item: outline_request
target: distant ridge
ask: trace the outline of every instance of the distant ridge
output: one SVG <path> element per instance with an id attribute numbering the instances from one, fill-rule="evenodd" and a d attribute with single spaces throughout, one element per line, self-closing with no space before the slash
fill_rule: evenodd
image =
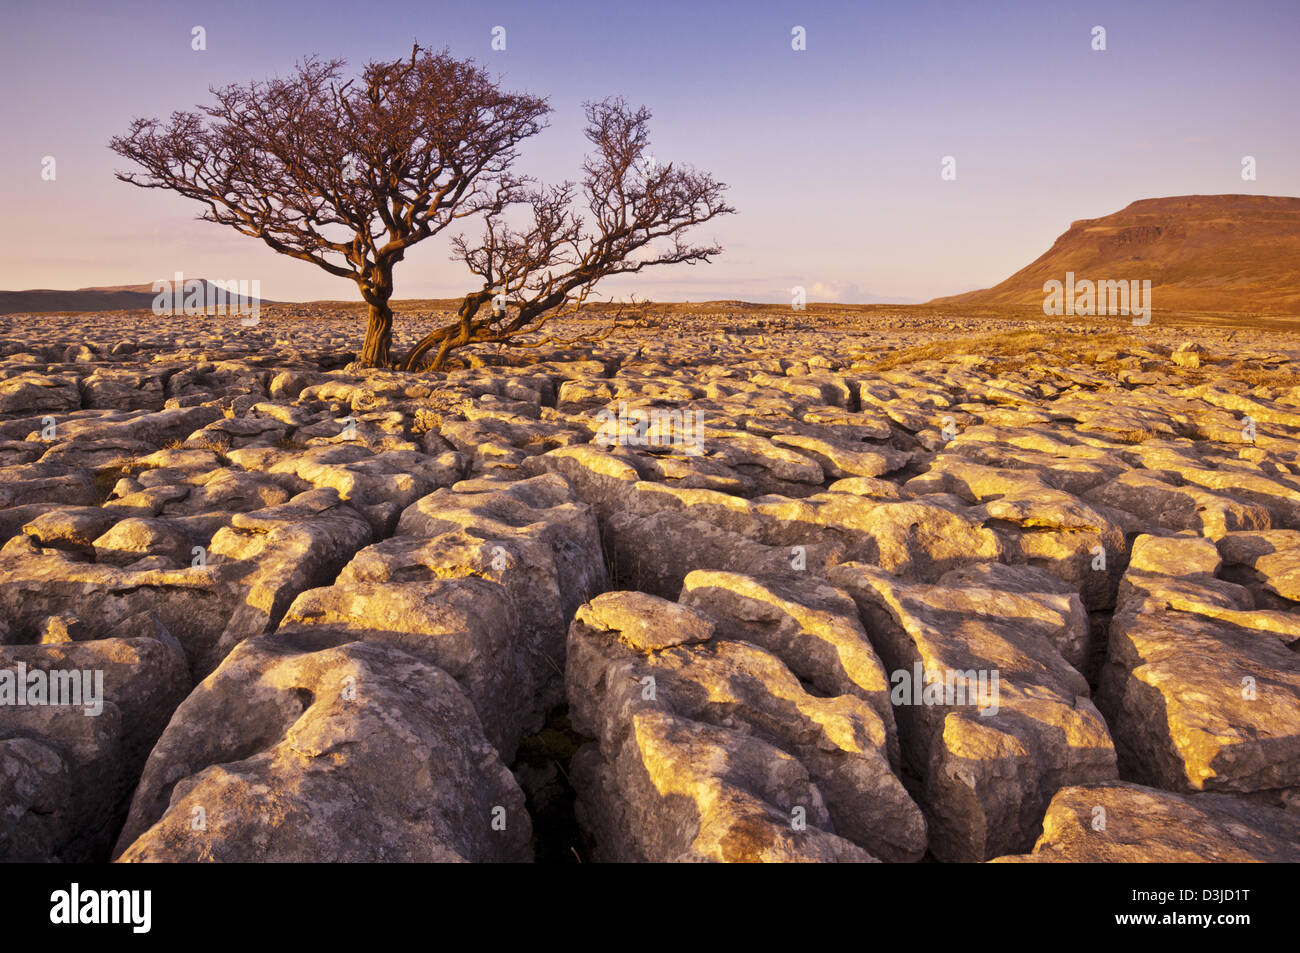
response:
<path id="1" fill-rule="evenodd" d="M 1081 280 L 1151 280 L 1154 310 L 1300 314 L 1300 198 L 1230 194 L 1143 199 L 1105 217 L 1077 221 L 1039 258 L 994 287 L 931 300 L 928 305 L 1032 306 L 1040 309 L 1044 299 L 1043 284 L 1051 278 L 1063 281 L 1068 270 Z"/>
<path id="2" fill-rule="evenodd" d="M 60 312 L 88 312 L 150 309 L 156 296 L 151 282 L 146 284 L 82 288 L 75 290 L 36 289 L 20 291 L 0 291 L 0 314 Z M 206 279 L 196 279 L 204 282 L 205 301 L 211 283 Z M 262 298 L 261 304 L 277 303 Z"/>

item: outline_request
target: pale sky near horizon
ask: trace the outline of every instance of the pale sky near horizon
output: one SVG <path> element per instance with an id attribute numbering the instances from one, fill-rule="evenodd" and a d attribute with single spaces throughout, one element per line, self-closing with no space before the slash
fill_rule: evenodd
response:
<path id="1" fill-rule="evenodd" d="M 208 101 L 208 87 L 284 74 L 306 53 L 347 59 L 351 67 L 408 53 L 413 40 L 475 58 L 513 88 L 547 96 L 555 110 L 549 129 L 525 145 L 519 170 L 551 181 L 580 177 L 583 101 L 618 94 L 651 108 L 655 158 L 693 163 L 728 184 L 737 215 L 701 227 L 698 239 L 719 241 L 726 249 L 712 264 L 658 269 L 607 286 L 659 300 L 788 300 L 791 286 L 806 286 L 810 301 L 916 301 L 993 285 L 1039 256 L 1073 220 L 1103 216 L 1141 198 L 1198 193 L 1300 195 L 1300 55 L 1300 0 L 1146 0 L 826 3 L 592 2 L 273 2 L 59 2 L 24 4 L 4 0 L 0 58 L 0 123 L 7 133 L 0 154 L 0 288 L 10 290 L 146 283 L 180 271 L 191 277 L 258 279 L 268 300 L 360 299 L 353 283 L 280 255 L 230 229 L 195 220 L 201 206 L 168 192 L 139 190 L 112 178 L 126 164 L 106 146 L 136 116 L 161 116 Z M 395 272 L 397 298 L 454 296 L 476 286 L 440 235 L 416 247 Z M 1257 181 L 1240 179 L 1244 155 L 1257 158 Z M 806 28 L 807 50 L 791 50 L 791 28 Z M 506 27 L 506 51 L 491 50 L 492 28 Z M 206 28 L 206 51 L 190 49 L 195 24 Z M 1106 51 L 1092 50 L 1092 28 L 1106 27 Z M 40 178 L 45 155 L 56 158 L 56 181 Z M 956 157 L 956 181 L 939 176 L 946 155 Z"/>

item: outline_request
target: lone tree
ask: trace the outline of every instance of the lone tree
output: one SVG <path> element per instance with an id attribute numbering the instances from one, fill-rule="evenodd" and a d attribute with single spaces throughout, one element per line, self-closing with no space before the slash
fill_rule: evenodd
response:
<path id="1" fill-rule="evenodd" d="M 112 139 L 110 148 L 143 167 L 147 174 L 118 172 L 119 179 L 141 187 L 170 189 L 208 206 L 199 218 L 230 226 L 276 250 L 355 281 L 370 309 L 362 362 L 376 367 L 388 364 L 392 330 L 393 269 L 410 247 L 469 215 L 500 209 L 517 197 L 525 183 L 508 172 L 521 141 L 539 132 L 550 109 L 543 98 L 504 92 L 474 63 L 414 46 L 409 59 L 367 64 L 359 81 L 341 82 L 342 61 L 310 58 L 298 66 L 293 76 L 211 90 L 217 102 L 199 112 L 176 112 L 165 125 L 157 119 L 135 119 L 127 136 Z"/>
<path id="2" fill-rule="evenodd" d="M 393 270 L 409 247 L 471 216 L 483 215 L 487 228 L 480 244 L 457 236 L 452 247 L 483 285 L 463 298 L 455 321 L 426 335 L 398 366 L 443 368 L 451 351 L 477 342 L 509 343 L 582 306 L 600 279 L 658 264 L 705 261 L 721 248 L 685 244 L 683 230 L 732 211 L 720 198 L 726 187 L 694 169 L 655 164 L 648 153 L 647 114 L 617 99 L 587 105 L 587 135 L 596 148 L 584 165 L 584 182 L 545 188 L 511 171 L 521 142 L 543 130 L 550 108 L 544 98 L 504 91 L 473 62 L 415 46 L 409 58 L 367 64 L 358 80 L 342 81 L 343 61 L 308 58 L 287 78 L 212 89 L 216 104 L 158 119 L 136 119 L 109 147 L 146 171 L 117 173 L 118 179 L 140 187 L 168 189 L 205 204 L 201 219 L 230 226 L 278 251 L 355 281 L 370 311 L 360 362 L 368 366 L 391 366 Z M 506 224 L 511 216 L 527 221 L 519 230 Z M 580 192 L 588 214 L 575 207 Z"/>

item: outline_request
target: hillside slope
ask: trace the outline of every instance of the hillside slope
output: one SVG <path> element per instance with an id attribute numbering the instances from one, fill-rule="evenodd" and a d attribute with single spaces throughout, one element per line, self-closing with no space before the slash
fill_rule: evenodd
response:
<path id="1" fill-rule="evenodd" d="M 1136 281 L 1151 280 L 1154 310 L 1300 314 L 1300 198 L 1244 195 L 1178 196 L 1140 200 L 1111 215 L 1074 222 L 1041 257 L 994 287 L 933 300 L 930 305 L 1042 306 L 1044 283 L 1051 279 L 1064 280 L 1066 271 L 1073 271 L 1077 279 Z"/>
<path id="2" fill-rule="evenodd" d="M 113 311 L 151 309 L 156 296 L 151 284 L 109 287 L 94 287 L 72 290 L 36 289 L 17 291 L 0 291 L 0 314 L 28 313 Z M 198 279 L 204 281 L 205 296 L 208 290 L 207 279 Z M 262 298 L 261 304 L 275 303 Z"/>

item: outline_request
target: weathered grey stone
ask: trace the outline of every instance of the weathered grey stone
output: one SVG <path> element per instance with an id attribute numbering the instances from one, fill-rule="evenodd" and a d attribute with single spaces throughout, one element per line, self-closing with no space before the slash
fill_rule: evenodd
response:
<path id="1" fill-rule="evenodd" d="M 1043 832 L 1030 854 L 995 858 L 1000 862 L 1150 863 L 1189 863 L 1300 862 L 1300 819 L 1295 815 L 1230 796 L 1209 794 L 1181 795 L 1133 784 L 1114 782 L 1102 785 L 1063 787 L 1052 799 L 1043 822 Z"/>
<path id="2" fill-rule="evenodd" d="M 891 694 L 902 746 L 904 770 L 917 779 L 914 792 L 927 816 L 932 854 L 943 861 L 978 861 L 1032 846 L 1042 814 L 1052 794 L 1062 786 L 1116 778 L 1115 752 L 1104 721 L 1091 699 L 1086 681 L 1061 655 L 1061 631 L 1068 623 L 1069 609 L 1047 598 L 1026 618 L 1026 597 L 993 591 L 904 583 L 871 566 L 849 564 L 832 569 L 829 579 L 849 592 L 858 604 L 864 624 L 890 672 Z"/>
<path id="3" fill-rule="evenodd" d="M 1110 723 L 1125 776 L 1176 791 L 1273 792 L 1278 798 L 1300 785 L 1300 658 L 1286 646 L 1300 642 L 1300 621 L 1291 613 L 1254 609 L 1249 589 L 1189 569 L 1217 566 L 1217 552 L 1205 553 L 1203 542 L 1193 539 L 1151 541 L 1140 537 L 1134 544 L 1135 553 L 1158 547 L 1162 558 L 1143 559 L 1126 573 L 1110 631 L 1109 655 L 1102 674 L 1099 702 Z M 1179 557 L 1173 547 L 1181 547 L 1187 554 Z"/>
<path id="4" fill-rule="evenodd" d="M 531 825 L 520 789 L 484 738 L 472 707 L 448 674 L 393 647 L 354 642 L 315 646 L 308 637 L 268 636 L 244 642 L 178 710 L 149 758 L 116 849 L 120 861 L 325 862 L 528 861 Z M 192 822 L 202 816 L 202 830 Z"/>
<path id="5" fill-rule="evenodd" d="M 83 861 L 104 859 L 148 753 L 191 685 L 180 645 L 159 625 L 152 637 L 6 646 L 0 648 L 0 805 L 0 861 Z M 25 705 L 13 698 L 20 664 L 29 677 L 33 669 L 46 673 L 46 704 L 33 704 L 33 686 L 28 684 Z M 51 704 L 57 678 L 61 701 L 76 700 L 81 704 Z M 91 705 L 87 687 L 98 703 Z"/>
<path id="6" fill-rule="evenodd" d="M 631 860 L 660 849 L 667 832 L 642 828 L 639 818 L 657 813 L 658 805 L 637 800 L 646 794 L 635 779 L 620 774 L 629 762 L 619 760 L 638 712 L 659 711 L 760 739 L 802 763 L 825 804 L 828 818 L 817 827 L 850 839 L 883 860 L 917 860 L 925 848 L 925 825 L 921 814 L 889 767 L 885 723 L 871 706 L 853 694 L 824 699 L 808 694 L 778 657 L 746 642 L 712 640 L 696 624 L 691 642 L 646 647 L 642 634 L 649 626 L 684 614 L 681 606 L 635 592 L 612 592 L 599 597 L 600 611 L 579 614 L 570 630 L 567 675 L 571 720 L 576 731 L 597 737 L 606 765 L 593 765 L 615 789 L 605 794 L 623 802 L 617 813 L 626 823 L 614 829 L 602 828 L 603 809 L 588 811 L 589 833 L 609 859 Z M 718 735 L 713 742 L 758 756 L 764 749 L 747 748 L 731 735 Z M 663 795 L 658 762 L 640 762 Z"/>

